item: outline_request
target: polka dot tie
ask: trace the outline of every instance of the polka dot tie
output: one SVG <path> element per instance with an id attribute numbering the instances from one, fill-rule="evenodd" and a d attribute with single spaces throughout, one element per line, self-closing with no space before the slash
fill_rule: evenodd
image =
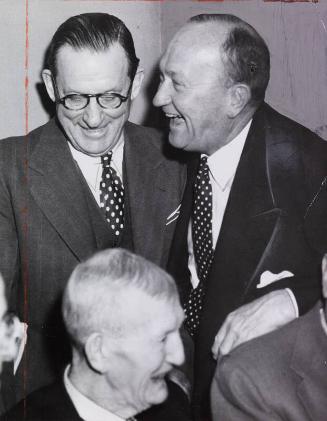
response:
<path id="1" fill-rule="evenodd" d="M 209 169 L 207 163 L 207 157 L 203 156 L 200 161 L 199 167 L 194 189 L 193 209 L 192 218 L 192 233 L 193 247 L 198 277 L 200 282 L 196 288 L 191 291 L 188 301 L 184 306 L 184 310 L 186 315 L 186 319 L 185 324 L 192 337 L 196 334 L 200 319 L 204 294 L 204 284 L 208 276 L 214 253 L 212 238 L 212 188 L 209 176 Z"/>
<path id="2" fill-rule="evenodd" d="M 117 241 L 124 228 L 124 189 L 121 181 L 115 170 L 109 165 L 112 157 L 112 151 L 103 156 L 101 156 L 102 168 L 103 166 L 102 177 L 100 183 L 100 208 L 104 211 L 105 217 L 113 234 Z"/>

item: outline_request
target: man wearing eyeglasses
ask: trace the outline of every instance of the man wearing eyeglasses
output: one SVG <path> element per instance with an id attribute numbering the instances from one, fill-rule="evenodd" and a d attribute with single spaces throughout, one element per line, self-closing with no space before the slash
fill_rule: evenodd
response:
<path id="1" fill-rule="evenodd" d="M 42 76 L 49 96 L 56 105 L 56 118 L 24 137 L 2 140 L 0 147 L 0 242 L 1 248 L 0 265 L 11 296 L 11 303 L 28 326 L 28 337 L 25 351 L 16 380 L 19 384 L 15 401 L 35 389 L 51 381 L 69 356 L 69 348 L 66 344 L 60 319 L 60 296 L 70 274 L 77 263 L 86 259 L 97 250 L 118 246 L 129 249 L 165 267 L 182 190 L 183 178 L 182 166 L 176 161 L 167 158 L 163 152 L 163 140 L 157 131 L 144 128 L 128 122 L 131 103 L 139 92 L 143 78 L 143 71 L 136 56 L 132 36 L 122 21 L 115 17 L 104 13 L 88 13 L 70 18 L 59 27 L 50 43 Z"/>

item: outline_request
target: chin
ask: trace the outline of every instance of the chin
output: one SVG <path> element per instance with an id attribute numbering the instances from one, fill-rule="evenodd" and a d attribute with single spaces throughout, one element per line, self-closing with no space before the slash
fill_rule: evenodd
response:
<path id="1" fill-rule="evenodd" d="M 165 380 L 163 378 L 161 381 L 157 381 L 151 386 L 150 393 L 149 392 L 150 397 L 149 402 L 151 401 L 151 405 L 154 405 L 159 404 L 163 402 L 167 399 L 168 395 L 168 388 Z"/>
<path id="2" fill-rule="evenodd" d="M 187 141 L 184 140 L 184 139 L 179 136 L 173 135 L 171 132 L 169 135 L 169 141 L 170 145 L 178 149 L 185 149 L 187 146 Z"/>

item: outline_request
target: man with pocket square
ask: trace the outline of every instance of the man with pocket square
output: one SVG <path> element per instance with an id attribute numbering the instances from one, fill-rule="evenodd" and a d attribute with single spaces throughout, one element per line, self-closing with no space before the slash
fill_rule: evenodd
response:
<path id="1" fill-rule="evenodd" d="M 105 13 L 87 13 L 69 18 L 57 30 L 49 46 L 42 75 L 49 96 L 56 106 L 56 117 L 24 137 L 11 138 L 0 141 L 0 268 L 6 282 L 11 306 L 28 325 L 27 345 L 15 380 L 14 393 L 7 393 L 14 401 L 52 380 L 69 357 L 69 348 L 64 336 L 60 315 L 60 296 L 74 267 L 98 250 L 117 246 L 132 250 L 164 268 L 166 264 L 184 184 L 184 167 L 171 155 L 171 149 L 160 132 L 128 122 L 131 105 L 141 88 L 143 72 L 135 52 L 132 35 L 121 20 Z"/>
<path id="2" fill-rule="evenodd" d="M 326 201 L 316 198 L 326 193 L 322 186 L 327 173 L 327 144 L 310 131 L 273 110 L 264 100 L 270 69 L 269 51 L 264 41 L 254 28 L 235 16 L 207 14 L 193 17 L 173 38 L 161 60 L 161 82 L 153 104 L 161 107 L 170 122 L 169 142 L 176 147 L 196 154 L 188 165 L 188 177 L 168 266 L 178 283 L 187 317 L 185 323 L 195 343 L 193 408 L 195 420 L 209 420 L 209 389 L 218 355 L 226 353 L 243 342 L 278 328 L 309 309 L 318 299 L 320 293 L 319 264 L 322 256 L 314 247 L 316 238 L 307 236 L 305 230 L 314 214 L 321 215 L 321 225 L 325 225 L 327 208 L 315 212 L 316 206 Z"/>

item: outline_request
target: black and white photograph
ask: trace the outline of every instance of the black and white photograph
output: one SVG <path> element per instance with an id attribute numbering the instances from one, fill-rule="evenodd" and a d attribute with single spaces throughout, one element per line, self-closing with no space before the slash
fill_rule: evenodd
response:
<path id="1" fill-rule="evenodd" d="M 0 421 L 326 421 L 327 381 L 327 0 L 0 0 L 0 85 L 2 96 L 0 123 Z"/>

